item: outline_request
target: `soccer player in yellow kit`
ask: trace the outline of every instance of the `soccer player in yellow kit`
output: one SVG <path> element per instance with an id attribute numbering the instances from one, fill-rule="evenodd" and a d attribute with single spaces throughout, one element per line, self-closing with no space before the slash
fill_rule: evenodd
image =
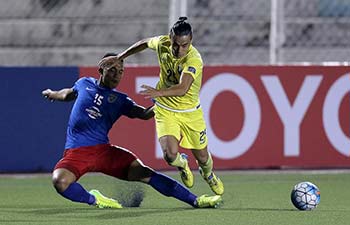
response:
<path id="1" fill-rule="evenodd" d="M 143 90 L 139 92 L 147 98 L 153 98 L 155 101 L 155 109 L 154 107 L 157 135 L 166 161 L 170 165 L 178 168 L 183 182 L 187 187 L 191 188 L 194 183 L 194 177 L 188 165 L 187 155 L 179 153 L 178 146 L 191 150 L 198 163 L 200 173 L 205 180 L 209 185 L 214 193 L 221 195 L 224 193 L 224 186 L 221 180 L 213 172 L 213 161 L 211 155 L 208 151 L 207 146 L 208 142 L 206 134 L 206 127 L 200 103 L 199 95 L 202 79 L 203 62 L 200 54 L 192 44 L 192 27 L 187 21 L 187 17 L 180 17 L 178 21 L 172 27 L 169 35 L 158 36 L 144 39 L 135 43 L 116 57 L 108 57 L 100 61 L 99 66 L 108 68 L 114 65 L 117 60 L 122 60 L 129 56 L 148 48 L 156 51 L 160 67 L 160 80 L 155 88 L 146 85 L 142 85 Z"/>

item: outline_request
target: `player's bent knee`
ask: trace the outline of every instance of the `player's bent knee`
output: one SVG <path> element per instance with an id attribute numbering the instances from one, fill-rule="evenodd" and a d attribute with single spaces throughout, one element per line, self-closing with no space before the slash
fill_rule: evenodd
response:
<path id="1" fill-rule="evenodd" d="M 67 179 L 66 179 L 63 177 L 53 177 L 52 180 L 53 185 L 57 191 L 61 193 L 65 191 L 72 182 Z"/>
<path id="2" fill-rule="evenodd" d="M 128 181 L 138 181 L 146 183 L 148 183 L 154 171 L 150 167 L 146 166 L 139 162 L 140 161 L 135 160 L 130 166 L 128 174 Z"/>
<path id="3" fill-rule="evenodd" d="M 75 177 L 74 174 L 69 171 L 65 169 L 58 169 L 54 171 L 52 177 L 52 181 L 53 185 L 57 191 L 61 193 L 65 191 L 68 187 L 69 185 L 75 181 Z"/>
<path id="4" fill-rule="evenodd" d="M 164 136 L 159 139 L 160 143 L 163 153 L 163 158 L 169 163 L 175 160 L 177 156 L 178 152 L 178 143 L 175 137 L 171 136 Z"/>

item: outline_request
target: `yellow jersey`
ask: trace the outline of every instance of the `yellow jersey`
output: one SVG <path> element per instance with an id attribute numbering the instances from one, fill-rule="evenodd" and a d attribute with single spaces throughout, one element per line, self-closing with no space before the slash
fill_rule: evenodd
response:
<path id="1" fill-rule="evenodd" d="M 196 107 L 200 104 L 199 96 L 199 92 L 201 87 L 202 80 L 203 62 L 200 54 L 194 46 L 190 45 L 189 49 L 186 55 L 181 58 L 175 58 L 172 53 L 171 48 L 171 44 L 169 35 L 164 35 L 151 38 L 147 44 L 149 48 L 154 50 L 157 52 L 158 60 L 160 68 L 160 79 L 156 87 L 158 90 L 170 87 L 179 83 L 180 79 L 182 73 L 186 73 L 191 74 L 194 80 L 191 86 L 187 92 L 184 96 L 158 97 L 156 101 L 165 106 L 177 110 L 183 110 L 192 109 Z"/>

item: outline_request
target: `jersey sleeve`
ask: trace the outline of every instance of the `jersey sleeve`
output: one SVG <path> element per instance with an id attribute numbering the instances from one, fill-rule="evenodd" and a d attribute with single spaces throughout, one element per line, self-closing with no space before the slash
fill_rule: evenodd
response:
<path id="1" fill-rule="evenodd" d="M 148 48 L 155 50 L 156 50 L 158 45 L 160 41 L 161 36 L 158 36 L 154 37 L 150 38 L 150 39 L 147 43 Z"/>
<path id="2" fill-rule="evenodd" d="M 128 116 L 129 113 L 133 106 L 136 105 L 135 101 L 130 98 L 131 97 L 125 96 L 125 98 L 124 103 L 122 109 L 122 114 L 126 116 Z"/>
<path id="3" fill-rule="evenodd" d="M 201 75 L 202 67 L 203 69 L 203 64 L 201 60 L 194 58 L 189 60 L 184 64 L 184 68 L 182 72 L 182 73 L 186 73 L 191 74 L 191 76 L 195 79 L 200 73 Z"/>
<path id="4" fill-rule="evenodd" d="M 82 84 L 86 78 L 84 77 L 83 77 L 79 79 L 74 83 L 73 89 L 77 94 L 81 88 Z"/>

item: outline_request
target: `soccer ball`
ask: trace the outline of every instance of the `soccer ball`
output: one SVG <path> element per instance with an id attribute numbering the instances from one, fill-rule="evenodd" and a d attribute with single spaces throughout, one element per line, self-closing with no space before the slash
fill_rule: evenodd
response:
<path id="1" fill-rule="evenodd" d="M 301 182 L 295 185 L 291 193 L 291 200 L 293 204 L 297 209 L 302 210 L 311 210 L 315 208 L 316 208 L 320 201 L 320 192 L 317 186 L 310 182 Z"/>

